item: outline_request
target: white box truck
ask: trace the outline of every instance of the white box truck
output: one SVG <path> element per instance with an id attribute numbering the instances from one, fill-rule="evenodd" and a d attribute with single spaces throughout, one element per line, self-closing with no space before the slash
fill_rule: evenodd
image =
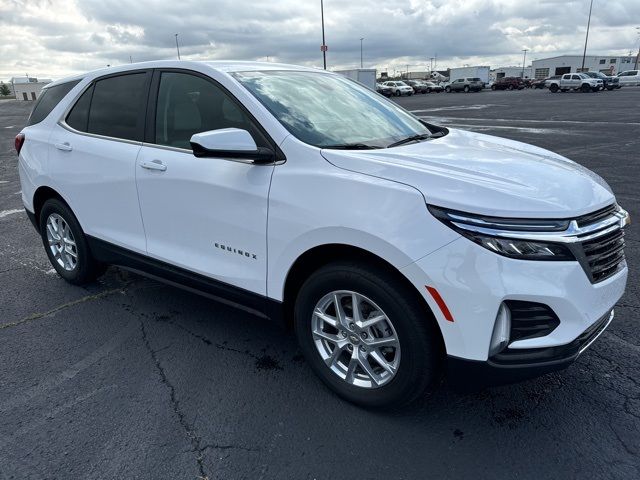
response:
<path id="1" fill-rule="evenodd" d="M 339 70 L 334 72 L 341 74 L 358 82 L 364 85 L 374 91 L 376 90 L 376 69 L 351 69 L 349 70 Z"/>
<path id="2" fill-rule="evenodd" d="M 451 68 L 449 72 L 450 76 L 449 81 L 451 82 L 458 79 L 465 78 L 480 78 L 483 83 L 488 84 L 489 82 L 489 78 L 490 66 L 475 66 L 473 67 L 465 67 Z"/>

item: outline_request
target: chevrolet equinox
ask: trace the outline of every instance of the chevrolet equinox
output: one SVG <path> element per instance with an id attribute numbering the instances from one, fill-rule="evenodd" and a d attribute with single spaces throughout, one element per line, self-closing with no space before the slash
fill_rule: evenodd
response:
<path id="1" fill-rule="evenodd" d="M 462 383 L 497 384 L 535 376 L 568 366 L 608 327 L 627 280 L 623 235 L 629 217 L 603 179 L 561 155 L 516 141 L 429 124 L 354 81 L 322 70 L 270 63 L 159 61 L 106 69 L 53 82 L 44 89 L 24 129 L 16 136 L 23 204 L 57 273 L 73 285 L 93 281 L 110 263 L 172 282 L 240 307 L 261 317 L 281 319 L 293 328 L 309 366 L 334 392 L 357 404 L 372 407 L 395 407 L 411 402 L 433 387 L 444 374 Z"/>

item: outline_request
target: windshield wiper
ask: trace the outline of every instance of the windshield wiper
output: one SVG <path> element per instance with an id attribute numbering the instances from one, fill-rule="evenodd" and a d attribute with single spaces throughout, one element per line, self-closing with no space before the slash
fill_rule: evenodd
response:
<path id="1" fill-rule="evenodd" d="M 341 144 L 321 146 L 321 148 L 326 149 L 334 149 L 353 150 L 357 150 L 378 149 L 382 147 L 377 146 L 360 143 L 353 143 L 351 144 Z"/>
<path id="2" fill-rule="evenodd" d="M 408 143 L 415 141 L 417 142 L 418 141 L 430 138 L 432 137 L 432 134 L 428 133 L 423 134 L 413 135 L 411 136 L 393 143 L 388 145 L 386 148 L 389 148 L 402 145 Z"/>

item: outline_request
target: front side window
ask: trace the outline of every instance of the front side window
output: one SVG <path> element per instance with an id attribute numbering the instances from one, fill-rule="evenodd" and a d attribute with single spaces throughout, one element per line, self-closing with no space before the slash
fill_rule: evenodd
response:
<path id="1" fill-rule="evenodd" d="M 249 131 L 258 145 L 265 144 L 251 120 L 239 105 L 228 94 L 215 84 L 201 77 L 185 73 L 173 72 L 163 72 L 161 75 L 156 112 L 155 125 L 155 139 L 154 143 L 178 148 L 191 149 L 190 139 L 193 134 L 208 131 L 227 128 L 236 128 Z"/>
<path id="2" fill-rule="evenodd" d="M 318 72 L 296 71 L 257 71 L 234 73 L 235 78 L 269 110 L 284 127 L 297 138 L 305 143 L 319 147 L 337 147 L 358 144 L 374 147 L 382 147 L 413 135 L 429 135 L 430 131 L 423 123 L 400 107 L 358 83 L 337 75 L 331 75 Z"/>
<path id="3" fill-rule="evenodd" d="M 121 75 L 98 80 L 95 84 L 89 110 L 87 126 L 87 132 L 116 138 L 142 141 L 147 88 L 147 76 L 145 72 L 131 74 Z"/>
<path id="4" fill-rule="evenodd" d="M 28 120 L 27 125 L 28 126 L 36 124 L 44 120 L 58 104 L 69 92 L 74 87 L 78 84 L 80 80 L 76 80 L 67 82 L 44 89 L 41 93 Z M 23 93 L 24 100 L 28 99 L 27 94 Z M 35 93 L 31 96 L 35 99 Z"/>

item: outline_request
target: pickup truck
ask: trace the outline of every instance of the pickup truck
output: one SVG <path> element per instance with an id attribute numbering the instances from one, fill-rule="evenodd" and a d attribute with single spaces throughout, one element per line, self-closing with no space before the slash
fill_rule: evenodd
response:
<path id="1" fill-rule="evenodd" d="M 564 92 L 571 90 L 586 92 L 596 92 L 604 87 L 602 79 L 596 78 L 592 78 L 583 73 L 569 73 L 562 75 L 562 78 L 550 80 L 546 82 L 550 91 L 554 93 L 559 91 Z"/>

